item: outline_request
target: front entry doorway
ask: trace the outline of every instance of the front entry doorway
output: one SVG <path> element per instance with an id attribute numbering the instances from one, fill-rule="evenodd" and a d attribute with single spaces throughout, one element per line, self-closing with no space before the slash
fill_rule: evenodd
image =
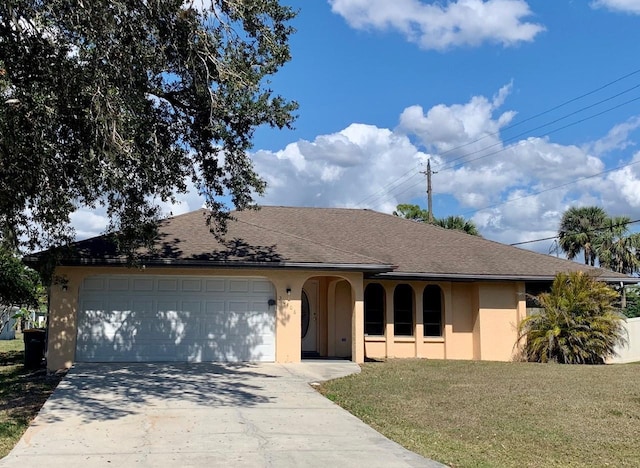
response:
<path id="1" fill-rule="evenodd" d="M 303 289 L 301 299 L 302 303 L 301 326 L 302 350 L 302 357 L 315 357 L 319 356 L 318 349 L 318 281 L 308 281 Z"/>

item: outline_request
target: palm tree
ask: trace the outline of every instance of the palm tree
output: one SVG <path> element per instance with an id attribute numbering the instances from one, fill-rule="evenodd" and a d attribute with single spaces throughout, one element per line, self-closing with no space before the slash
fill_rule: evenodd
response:
<path id="1" fill-rule="evenodd" d="M 620 273 L 631 274 L 640 269 L 640 260 L 637 255 L 640 248 L 640 234 L 628 234 L 628 225 L 632 220 L 628 217 L 614 217 L 606 220 L 605 227 L 602 231 L 596 247 L 600 266 Z"/>
<path id="2" fill-rule="evenodd" d="M 471 235 L 480 236 L 480 233 L 475 225 L 471 220 L 467 220 L 461 216 L 451 216 L 441 219 L 434 219 L 432 223 L 446 229 L 459 230 Z M 429 211 L 421 208 L 419 205 L 409 204 L 398 204 L 392 215 L 400 217 L 420 222 L 429 223 Z"/>
<path id="3" fill-rule="evenodd" d="M 624 318 L 613 306 L 619 295 L 604 283 L 597 281 L 583 272 L 566 273 L 556 275 L 550 292 L 538 295 L 534 298 L 542 310 L 527 317 L 520 323 L 518 343 L 524 341 L 523 354 L 526 360 L 536 362 L 554 362 L 572 364 L 603 364 L 608 357 L 615 355 L 615 346 L 625 344 L 625 329 L 623 325 Z"/>
<path id="4" fill-rule="evenodd" d="M 566 254 L 569 259 L 573 259 L 582 251 L 584 251 L 584 264 L 594 266 L 597 257 L 596 246 L 600 233 L 608 217 L 604 209 L 596 206 L 589 207 L 571 207 L 563 214 L 559 231 L 559 245 Z"/>
<path id="5" fill-rule="evenodd" d="M 447 218 L 439 219 L 435 220 L 435 224 L 444 228 L 448 229 L 459 230 L 471 235 L 480 236 L 479 232 L 473 221 L 467 220 L 461 216 L 448 216 Z"/>

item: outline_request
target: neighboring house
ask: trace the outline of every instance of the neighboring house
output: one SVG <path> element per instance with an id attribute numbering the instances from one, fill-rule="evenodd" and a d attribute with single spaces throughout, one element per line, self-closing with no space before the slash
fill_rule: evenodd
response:
<path id="1" fill-rule="evenodd" d="M 15 338 L 16 320 L 12 317 L 20 310 L 17 307 L 7 306 L 0 304 L 0 340 L 14 340 Z"/>
<path id="2" fill-rule="evenodd" d="M 616 346 L 616 355 L 608 360 L 608 363 L 621 363 L 640 362 L 640 317 L 628 318 L 624 326 L 626 331 L 627 344 Z"/>
<path id="3" fill-rule="evenodd" d="M 524 250 L 469 235 L 368 210 L 276 207 L 235 212 L 223 242 L 217 241 L 205 224 L 206 211 L 202 210 L 163 220 L 155 250 L 143 253 L 141 268 L 129 268 L 103 236 L 76 243 L 76 254 L 65 258 L 55 273 L 67 281 L 51 288 L 47 363 L 50 370 L 71 366 L 74 361 L 258 361 L 297 362 L 304 356 L 346 357 L 361 363 L 367 358 L 406 357 L 453 359 L 509 360 L 514 356 L 517 324 L 526 313 L 526 289 L 549 283 L 558 271 L 583 270 L 610 282 L 636 282 L 627 276 Z M 27 260 L 35 265 L 37 255 Z"/>

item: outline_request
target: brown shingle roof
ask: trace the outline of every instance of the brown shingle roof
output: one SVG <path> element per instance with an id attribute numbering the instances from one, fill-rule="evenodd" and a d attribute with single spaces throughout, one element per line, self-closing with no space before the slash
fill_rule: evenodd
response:
<path id="1" fill-rule="evenodd" d="M 276 267 L 312 266 L 369 270 L 385 276 L 417 276 L 437 278 L 549 279 L 559 272 L 588 270 L 595 274 L 612 280 L 629 279 L 627 276 L 502 244 L 474 236 L 369 210 L 331 208 L 264 207 L 258 210 L 234 212 L 235 221 L 230 221 L 223 242 L 216 240 L 205 224 L 206 210 L 199 210 L 162 221 L 155 254 L 147 255 L 145 261 L 151 263 L 196 264 L 242 266 L 257 264 Z M 77 243 L 79 254 L 78 260 L 100 263 L 104 260 L 118 261 L 112 249 L 105 246 L 103 237 Z"/>

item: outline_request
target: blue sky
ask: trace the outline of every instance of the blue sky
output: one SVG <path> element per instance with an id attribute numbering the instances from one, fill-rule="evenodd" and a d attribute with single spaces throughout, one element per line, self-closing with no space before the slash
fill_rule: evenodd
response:
<path id="1" fill-rule="evenodd" d="M 474 220 L 485 238 L 510 243 L 555 235 L 562 212 L 571 205 L 598 204 L 611 214 L 640 219 L 640 63 L 637 45 L 640 41 L 640 0 L 451 0 L 282 0 L 300 11 L 294 23 L 297 30 L 291 41 L 293 59 L 269 83 L 274 91 L 300 103 L 295 130 L 258 129 L 252 155 L 256 168 L 269 184 L 265 198 L 257 200 L 261 204 L 356 207 L 391 212 L 398 203 L 416 203 L 426 207 L 424 169 L 428 158 L 433 166 L 434 214 L 438 217 L 461 214 Z M 73 218 L 80 238 L 98 232 L 103 217 L 80 212 Z M 175 214 L 200 207 L 201 201 L 193 192 L 170 210 Z M 548 253 L 552 241 L 527 246 Z M 560 107 L 553 108 L 588 93 L 592 93 Z"/>

